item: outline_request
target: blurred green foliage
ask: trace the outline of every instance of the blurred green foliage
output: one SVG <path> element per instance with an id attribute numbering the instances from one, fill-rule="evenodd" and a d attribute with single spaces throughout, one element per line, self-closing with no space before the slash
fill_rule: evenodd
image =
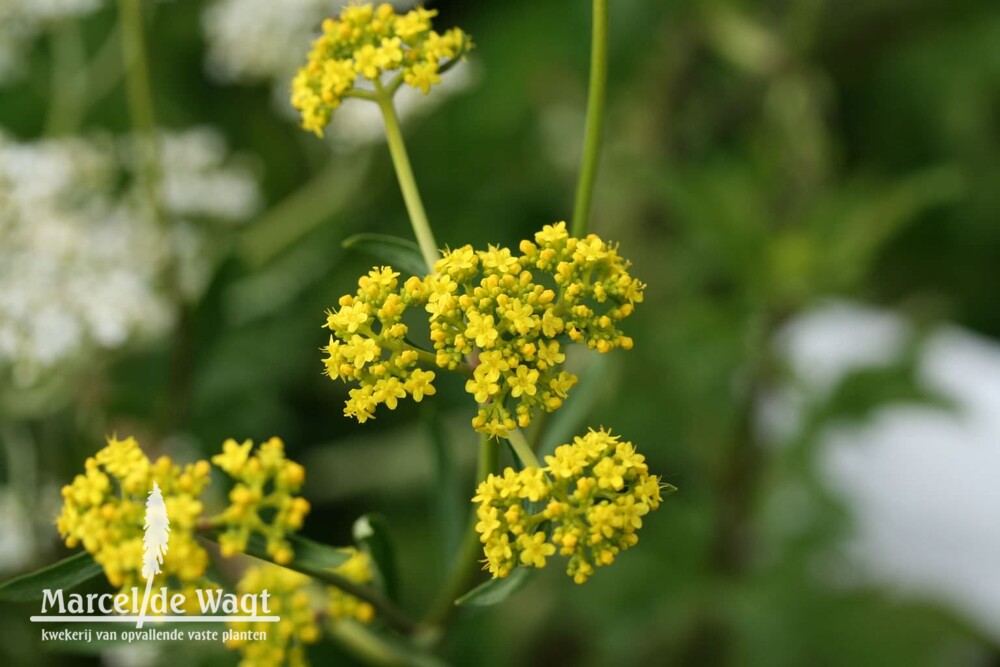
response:
<path id="1" fill-rule="evenodd" d="M 815 445 L 826 424 L 862 418 L 887 401 L 922 400 L 905 359 L 844 383 L 781 448 L 762 440 L 757 418 L 763 398 L 790 374 L 772 350 L 775 333 L 790 318 L 830 297 L 843 296 L 897 308 L 922 322 L 946 318 L 1000 338 L 995 291 L 1000 242 L 1000 5 L 993 0 L 811 0 L 763 2 L 612 1 L 610 97 L 606 146 L 596 193 L 593 229 L 616 241 L 650 288 L 630 324 L 635 350 L 609 359 L 575 358 L 584 378 L 557 429 L 573 434 L 587 424 L 612 426 L 646 453 L 652 469 L 681 489 L 645 526 L 639 546 L 581 588 L 548 570 L 503 606 L 462 612 L 442 645 L 442 656 L 458 665 L 624 664 L 877 665 L 990 664 L 998 655 L 995 642 L 941 608 L 869 587 L 836 584 L 847 517 L 815 473 Z M 260 439 L 279 433 L 308 471 L 307 493 L 315 504 L 303 534 L 326 543 L 346 544 L 356 516 L 382 513 L 397 547 L 401 603 L 420 611 L 440 584 L 470 495 L 475 439 L 464 427 L 471 409 L 459 383 L 444 382 L 432 406 L 408 403 L 362 427 L 340 416 L 346 389 L 320 376 L 323 313 L 372 261 L 340 243 L 356 232 L 410 235 L 385 146 L 338 155 L 276 112 L 267 86 L 220 85 L 204 75 L 200 20 L 207 1 L 157 4 L 149 30 L 157 120 L 168 128 L 210 123 L 236 148 L 259 157 L 268 210 L 241 231 L 184 327 L 167 339 L 102 360 L 69 400 L 34 418 L 4 418 L 4 438 L 36 451 L 47 511 L 56 493 L 109 432 L 135 433 L 150 450 L 181 447 L 206 455 L 227 437 Z M 412 160 L 439 243 L 512 244 L 570 212 L 586 94 L 590 8 L 579 0 L 490 3 L 437 2 L 443 25 L 460 25 L 476 39 L 476 84 L 405 128 Z M 29 77 L 0 91 L 0 126 L 24 140 L 43 134 L 53 54 L 43 39 L 31 51 Z M 0 624 L 0 653 L 15 664 L 86 664 L 94 658 L 40 652 L 24 606 L 6 606 Z M 127 129 L 124 93 L 119 85 L 83 118 L 83 131 Z M 188 645 L 161 656 L 161 664 L 235 662 L 235 656 Z M 95 50 L 116 21 L 110 8 L 80 22 L 87 50 Z M 793 531 L 766 509 L 785 502 L 804 519 Z M 314 665 L 351 660 L 331 644 L 313 647 Z M 63 553 L 43 516 L 38 530 L 50 561 Z M 176 401 L 176 421 L 163 431 L 164 401 Z"/>

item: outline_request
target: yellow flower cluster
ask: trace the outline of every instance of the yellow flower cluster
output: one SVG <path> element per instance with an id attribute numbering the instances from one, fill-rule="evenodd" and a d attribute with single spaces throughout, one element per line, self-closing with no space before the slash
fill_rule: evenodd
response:
<path id="1" fill-rule="evenodd" d="M 304 645 L 318 641 L 320 632 L 308 590 L 311 581 L 309 577 L 284 568 L 266 565 L 249 568 L 236 586 L 239 594 L 258 594 L 265 590 L 269 592 L 268 608 L 271 614 L 281 617 L 277 623 L 261 622 L 234 622 L 227 625 L 238 634 L 226 642 L 227 647 L 238 650 L 241 654 L 240 667 L 271 667 L 275 665 L 289 665 L 293 667 L 305 667 L 309 664 L 305 655 Z M 248 632 L 262 633 L 267 639 L 255 640 L 243 639 Z"/>
<path id="2" fill-rule="evenodd" d="M 104 448 L 85 461 L 85 473 L 76 476 L 72 483 L 62 488 L 63 506 L 56 525 L 67 547 L 83 546 L 103 568 L 112 586 L 127 588 L 142 583 L 143 526 L 147 496 L 155 481 L 162 491 L 170 521 L 170 546 L 162 563 L 161 579 L 171 578 L 182 585 L 199 580 L 207 567 L 208 555 L 194 538 L 196 523 L 203 509 L 198 497 L 209 482 L 210 466 L 206 460 L 180 467 L 164 456 L 151 463 L 132 436 L 121 441 L 112 436 Z"/>
<path id="3" fill-rule="evenodd" d="M 495 577 L 506 577 L 517 565 L 542 568 L 548 557 L 558 553 L 569 557 L 567 573 L 577 583 L 584 583 L 597 567 L 610 565 L 618 554 L 636 544 L 643 517 L 661 504 L 661 489 L 673 490 L 648 472 L 644 459 L 629 442 L 622 442 L 608 431 L 592 431 L 556 449 L 554 454 L 545 458 L 547 466 L 543 468 L 527 468 L 517 472 L 507 467 L 502 476 L 491 475 L 480 484 L 473 502 L 478 503 L 476 529 L 484 546 L 486 569 Z"/>
<path id="4" fill-rule="evenodd" d="M 529 426 L 535 413 L 559 409 L 577 378 L 563 369 L 566 344 L 577 342 L 603 353 L 616 348 L 630 349 L 633 343 L 617 326 L 642 301 L 644 285 L 629 274 L 629 262 L 618 255 L 616 248 L 592 234 L 582 239 L 570 237 L 563 222 L 544 227 L 532 241 L 522 241 L 519 255 L 493 245 L 483 252 L 467 246 L 446 252 L 435 264 L 433 273 L 422 280 L 412 277 L 398 289 L 397 273 L 388 268 L 375 269 L 360 281 L 358 295 L 341 297 L 339 310 L 328 314 L 327 327 L 334 331 L 325 360 L 327 375 L 361 385 L 352 391 L 344 413 L 363 422 L 372 417 L 377 406 L 384 403 L 394 410 L 398 399 L 410 394 L 417 400 L 434 393 L 433 372 L 419 370 L 418 362 L 432 363 L 441 368 L 471 370 L 466 389 L 480 405 L 472 424 L 477 431 L 501 438 L 516 426 Z M 420 304 L 429 314 L 429 336 L 436 354 L 419 351 L 406 342 L 407 326 L 400 321 L 405 308 Z"/>
<path id="5" fill-rule="evenodd" d="M 213 457 L 212 462 L 238 481 L 229 494 L 230 504 L 220 517 L 225 530 L 219 536 L 220 550 L 223 556 L 230 556 L 245 550 L 251 535 L 256 533 L 265 538 L 267 553 L 279 564 L 289 563 L 294 555 L 291 546 L 285 538 L 287 534 L 300 528 L 310 508 L 308 500 L 292 495 L 300 490 L 305 478 L 304 467 L 285 458 L 283 441 L 275 437 L 260 445 L 255 455 L 251 453 L 254 444 L 249 440 L 239 443 L 231 439 L 223 443 L 223 452 Z"/>
<path id="6" fill-rule="evenodd" d="M 328 587 L 328 593 L 327 616 L 332 619 L 350 618 L 363 623 L 368 623 L 374 618 L 375 610 L 371 604 L 363 601 L 335 587 Z M 370 584 L 373 580 L 373 570 L 371 560 L 369 555 L 352 547 L 344 549 L 350 556 L 348 560 L 333 571 L 356 583 L 363 584 Z"/>
<path id="7" fill-rule="evenodd" d="M 398 274 L 388 267 L 376 268 L 360 279 L 356 296 L 346 295 L 340 299 L 338 311 L 328 311 L 326 326 L 333 332 L 326 348 L 325 373 L 333 379 L 358 382 L 360 386 L 351 390 L 343 413 L 364 422 L 372 417 L 376 407 L 382 403 L 391 410 L 395 409 L 399 399 L 408 395 L 418 402 L 426 395 L 433 395 L 436 390 L 431 383 L 435 376 L 434 372 L 416 367 L 421 353 L 405 341 L 408 328 L 401 320 L 406 309 L 415 303 L 424 304 L 426 290 L 420 278 L 410 278 L 398 289 Z"/>
<path id="8" fill-rule="evenodd" d="M 367 624 L 374 619 L 375 610 L 373 606 L 333 586 L 325 587 L 326 608 L 322 607 L 324 592 L 310 577 L 287 569 L 270 565 L 250 567 L 237 585 L 238 594 L 258 594 L 265 590 L 269 591 L 268 608 L 270 614 L 279 616 L 281 620 L 276 623 L 254 622 L 235 622 L 226 624 L 238 634 L 225 642 L 228 648 L 239 650 L 242 656 L 239 667 L 269 667 L 286 664 L 299 667 L 307 667 L 309 663 L 305 654 L 305 645 L 317 642 L 321 634 L 319 620 L 324 617 L 330 621 L 349 619 Z M 369 556 L 353 547 L 343 549 L 349 559 L 332 571 L 360 584 L 370 584 L 373 579 L 372 563 Z M 246 639 L 247 633 L 263 633 L 267 638 L 258 640 Z"/>
<path id="9" fill-rule="evenodd" d="M 336 19 L 331 18 L 324 21 L 321 36 L 314 42 L 306 65 L 302 67 L 292 82 L 292 105 L 302 113 L 302 127 L 320 136 L 343 98 L 351 95 L 359 76 L 381 86 L 385 74 L 395 74 L 399 81 L 425 93 L 441 81 L 440 74 L 453 62 L 473 48 L 468 35 L 456 28 L 440 34 L 433 30 L 431 20 L 438 12 L 418 7 L 404 14 L 397 14 L 389 3 L 383 3 L 376 7 L 371 4 L 347 5 Z"/>
<path id="10" fill-rule="evenodd" d="M 564 221 L 536 232 L 534 241 L 521 241 L 519 256 L 507 249 L 490 246 L 487 251 L 474 251 L 470 245 L 446 253 L 435 265 L 435 273 L 427 279 L 431 334 L 438 366 L 455 369 L 467 358 L 475 370 L 465 389 L 481 405 L 472 425 L 477 431 L 501 438 L 516 425 L 527 427 L 534 413 L 559 409 L 577 378 L 562 369 L 567 343 L 583 343 L 603 354 L 619 347 L 630 350 L 633 342 L 618 329 L 618 323 L 633 312 L 635 303 L 642 301 L 644 285 L 628 274 L 629 263 L 618 255 L 616 248 L 592 234 L 583 239 L 569 237 Z"/>

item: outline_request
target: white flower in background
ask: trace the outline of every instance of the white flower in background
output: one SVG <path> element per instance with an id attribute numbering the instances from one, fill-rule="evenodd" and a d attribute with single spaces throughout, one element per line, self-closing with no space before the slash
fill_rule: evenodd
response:
<path id="1" fill-rule="evenodd" d="M 216 0 L 203 14 L 202 25 L 208 48 L 206 63 L 209 73 L 219 81 L 246 83 L 272 82 L 281 89 L 281 97 L 287 97 L 293 75 L 304 60 L 313 39 L 319 35 L 320 24 L 324 18 L 338 14 L 348 2 L 340 0 Z M 398 9 L 414 5 L 413 0 L 396 0 L 391 3 Z"/>
<path id="2" fill-rule="evenodd" d="M 0 573 L 16 572 L 31 563 L 36 554 L 37 546 L 33 531 L 31 514 L 9 486 L 0 486 Z"/>
<path id="3" fill-rule="evenodd" d="M 823 477 L 842 500 L 853 518 L 854 536 L 848 547 L 855 577 L 881 583 L 919 598 L 930 597 L 953 608 L 995 638 L 1000 638 L 1000 579 L 995 574 L 1000 555 L 1000 533 L 996 529 L 1000 503 L 1000 345 L 954 326 L 939 326 L 922 342 L 916 366 L 920 385 L 949 402 L 950 408 L 898 403 L 881 407 L 868 422 L 833 424 L 823 435 L 820 463 Z M 901 359 L 913 332 L 905 320 L 894 314 L 852 304 L 840 303 L 801 316 L 785 330 L 779 347 L 802 383 L 777 397 L 769 409 L 773 428 L 792 430 L 806 398 L 788 401 L 796 392 L 822 398 L 848 373 Z"/>
<path id="4" fill-rule="evenodd" d="M 163 135 L 160 147 L 160 158 L 164 166 L 160 192 L 165 208 L 175 217 L 188 217 L 207 218 L 215 221 L 237 223 L 247 219 L 258 211 L 262 203 L 254 173 L 246 164 L 229 159 L 228 150 L 224 138 L 216 131 L 207 126 Z"/>
<path id="5" fill-rule="evenodd" d="M 101 7 L 103 0 L 4 0 L 10 7 L 12 12 L 42 21 L 78 17 L 95 11 Z"/>
<path id="6" fill-rule="evenodd" d="M 45 28 L 47 22 L 83 16 L 99 8 L 103 0 L 0 0 L 0 84 L 13 80 L 22 73 L 27 59 L 27 52 L 33 41 Z"/>
<path id="7" fill-rule="evenodd" d="M 0 0 L 0 84 L 9 83 L 23 73 L 27 60 L 28 52 L 34 41 L 52 25 L 60 21 L 82 18 L 110 4 L 109 0 Z"/>
<path id="8" fill-rule="evenodd" d="M 327 15 L 338 11 L 342 3 L 329 0 L 285 0 L 279 3 L 272 0 L 219 0 L 207 8 L 203 15 L 202 24 L 208 47 L 206 65 L 211 75 L 219 81 L 247 83 L 286 79 L 286 88 L 292 75 L 305 55 L 322 19 Z"/>
<path id="9" fill-rule="evenodd" d="M 225 158 L 225 146 L 217 134 L 204 128 L 185 132 L 164 134 L 161 139 L 163 198 L 168 225 L 158 225 L 130 168 L 133 142 L 126 140 L 68 138 L 22 143 L 0 134 L 0 378 L 14 391 L 69 373 L 90 358 L 95 350 L 119 348 L 132 340 L 162 334 L 171 326 L 175 305 L 163 288 L 165 268 L 176 260 L 181 290 L 189 297 L 197 296 L 207 280 L 214 263 L 203 237 L 211 230 L 195 223 L 204 220 L 241 221 L 258 208 L 260 200 L 252 170 Z M 218 197 L 208 196 L 212 186 L 220 188 Z"/>

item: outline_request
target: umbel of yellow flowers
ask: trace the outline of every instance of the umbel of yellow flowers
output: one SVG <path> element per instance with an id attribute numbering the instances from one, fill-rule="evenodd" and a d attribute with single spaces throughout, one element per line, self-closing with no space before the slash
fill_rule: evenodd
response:
<path id="1" fill-rule="evenodd" d="M 144 499 L 155 481 L 161 489 L 171 527 L 170 541 L 159 577 L 190 585 L 204 577 L 209 555 L 194 537 L 204 508 L 199 495 L 209 485 L 211 465 L 203 460 L 181 467 L 165 456 L 152 463 L 132 436 L 121 441 L 112 436 L 106 446 L 85 461 L 85 471 L 62 489 L 63 506 L 55 524 L 70 549 L 81 544 L 101 566 L 112 586 L 128 588 L 141 582 Z M 248 537 L 255 532 L 265 537 L 268 553 L 277 562 L 289 562 L 293 555 L 285 535 L 299 529 L 310 506 L 304 498 L 294 496 L 305 480 L 302 466 L 285 458 L 282 440 L 272 437 L 251 456 L 252 442 L 226 441 L 223 453 L 212 458 L 214 463 L 238 482 L 229 493 L 230 505 L 211 522 L 221 530 L 220 547 L 226 557 L 245 549 Z"/>
<path id="2" fill-rule="evenodd" d="M 563 369 L 566 345 L 580 343 L 601 353 L 632 347 L 632 340 L 617 327 L 643 298 L 644 284 L 629 274 L 629 262 L 619 255 L 616 248 L 592 233 L 583 239 L 570 237 L 563 222 L 545 226 L 531 241 L 521 241 L 519 254 L 498 246 L 478 251 L 468 246 L 445 252 L 428 277 L 410 277 L 400 285 L 397 272 L 388 267 L 376 268 L 360 279 L 358 293 L 340 298 L 338 310 L 329 311 L 326 325 L 333 333 L 326 348 L 325 371 L 331 378 L 358 384 L 350 390 L 344 413 L 363 422 L 373 417 L 377 405 L 395 409 L 399 399 L 410 396 L 416 401 L 434 393 L 435 372 L 420 365 L 468 373 L 466 389 L 480 407 L 472 423 L 476 431 L 500 438 L 517 426 L 529 426 L 533 413 L 554 411 L 560 407 L 578 378 Z M 407 343 L 408 326 L 402 322 L 405 311 L 418 307 L 427 313 L 427 332 L 435 350 L 432 355 Z"/>
<path id="3" fill-rule="evenodd" d="M 85 471 L 62 489 L 63 505 L 56 524 L 68 547 L 83 546 L 100 565 L 112 586 L 127 588 L 141 584 L 144 501 L 154 482 L 160 487 L 171 525 L 170 543 L 157 581 L 183 592 L 190 612 L 196 612 L 198 598 L 194 590 L 219 587 L 205 577 L 209 555 L 196 538 L 200 521 L 217 528 L 223 557 L 244 550 L 252 533 L 263 535 L 269 555 L 278 563 L 288 563 L 294 555 L 286 536 L 300 528 L 310 504 L 295 494 L 304 482 L 305 468 L 284 456 L 284 443 L 273 437 L 254 451 L 253 442 L 228 440 L 212 462 L 237 482 L 229 493 L 230 505 L 220 514 L 205 520 L 200 496 L 210 482 L 211 463 L 203 460 L 180 467 L 165 456 L 151 462 L 134 438 L 111 437 L 106 446 L 85 461 Z M 267 631 L 263 641 L 227 640 L 227 645 L 243 653 L 242 667 L 267 666 L 278 664 L 305 664 L 303 645 L 317 641 L 320 635 L 316 620 L 320 613 L 331 622 L 345 618 L 368 624 L 376 617 L 373 606 L 336 588 L 315 586 L 317 595 L 309 595 L 305 587 L 312 579 L 286 569 L 269 565 L 249 568 L 236 586 L 239 593 L 257 593 L 266 589 L 272 593 L 272 610 L 281 616 L 280 624 L 231 624 L 233 631 Z M 343 549 L 348 559 L 333 571 L 361 585 L 371 583 L 375 574 L 369 555 L 354 548 Z"/>
<path id="4" fill-rule="evenodd" d="M 206 460 L 180 467 L 164 456 L 151 463 L 132 436 L 123 440 L 112 437 L 104 448 L 84 462 L 85 471 L 62 489 L 63 505 L 56 523 L 67 547 L 83 546 L 103 568 L 110 583 L 116 587 L 128 588 L 142 583 L 143 526 L 146 496 L 155 481 L 161 489 L 172 528 L 169 549 L 164 557 L 161 577 L 172 577 L 182 582 L 195 582 L 203 576 L 208 562 L 208 554 L 194 538 L 194 529 L 203 509 L 199 496 L 209 482 L 210 465 Z"/>
<path id="5" fill-rule="evenodd" d="M 485 566 L 494 577 L 506 577 L 516 565 L 543 568 L 548 558 L 557 552 L 568 557 L 567 573 L 577 583 L 584 583 L 596 568 L 612 564 L 618 554 L 636 544 L 643 517 L 660 505 L 663 491 L 673 491 L 672 485 L 662 485 L 658 477 L 650 474 L 643 458 L 629 442 L 622 442 L 608 431 L 592 431 L 556 449 L 553 455 L 545 457 L 545 468 L 529 467 L 517 472 L 508 467 L 501 476 L 491 474 L 479 486 L 473 501 L 478 504 L 476 529 L 484 546 Z"/>
<path id="6" fill-rule="evenodd" d="M 456 28 L 440 34 L 432 29 L 431 20 L 438 12 L 418 7 L 404 14 L 397 14 L 390 3 L 376 6 L 369 4 L 348 5 L 338 17 L 325 20 L 322 26 L 322 35 L 314 42 L 307 61 L 293 80 L 291 103 L 301 114 L 303 128 L 321 136 L 333 113 L 345 97 L 361 97 L 359 83 L 367 80 L 370 89 L 384 85 L 393 90 L 403 83 L 425 93 L 441 81 L 440 74 L 473 47 L 467 34 Z"/>

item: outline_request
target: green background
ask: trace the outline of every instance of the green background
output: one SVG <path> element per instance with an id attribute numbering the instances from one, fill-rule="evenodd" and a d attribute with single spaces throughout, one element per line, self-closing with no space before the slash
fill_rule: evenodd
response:
<path id="1" fill-rule="evenodd" d="M 995 640 L 931 600 L 864 583 L 845 587 L 817 573 L 818 558 L 838 560 L 852 521 L 816 471 L 818 437 L 830 423 L 864 419 L 888 401 L 928 401 L 905 360 L 849 377 L 827 401 L 810 407 L 804 429 L 779 446 L 761 435 L 756 416 L 769 390 L 795 379 L 774 353 L 773 340 L 783 323 L 829 298 L 844 297 L 892 309 L 921 327 L 948 320 L 993 338 L 1000 337 L 996 292 L 1000 234 L 1000 5 L 993 0 L 916 0 L 737 2 L 611 1 L 611 57 L 606 138 L 591 229 L 620 246 L 648 287 L 645 301 L 625 324 L 635 350 L 570 360 L 584 377 L 568 405 L 564 437 L 603 424 L 631 440 L 678 492 L 645 521 L 637 547 L 578 587 L 553 565 L 501 606 L 460 613 L 441 648 L 445 659 L 462 665 L 856 665 L 993 664 L 1000 655 Z M 66 484 L 110 432 L 137 435 L 149 453 L 172 452 L 179 441 L 201 457 L 217 451 L 223 439 L 283 437 L 290 457 L 307 465 L 306 496 L 314 505 L 302 534 L 332 544 L 347 544 L 353 519 L 372 510 L 385 516 L 396 541 L 404 607 L 419 613 L 440 584 L 471 494 L 475 436 L 465 427 L 474 409 L 459 380 L 442 382 L 437 396 L 358 425 L 340 414 L 347 387 L 321 376 L 322 315 L 374 260 L 339 246 L 353 232 L 380 232 L 410 237 L 405 212 L 384 144 L 338 155 L 275 112 L 269 86 L 221 85 L 205 75 L 200 15 L 207 3 L 190 1 L 158 4 L 148 30 L 157 118 L 166 128 L 211 124 L 239 151 L 258 156 L 267 211 L 218 243 L 225 257 L 184 325 L 169 337 L 100 359 L 63 399 L 32 415 L 1 415 L 8 433 L 27 433 L 47 479 Z M 459 25 L 475 37 L 476 82 L 405 128 L 410 156 L 439 243 L 511 245 L 571 213 L 585 103 L 589 42 L 589 6 L 582 0 L 437 3 L 439 27 Z M 51 55 L 43 40 L 30 53 L 29 78 L 0 92 L 0 126 L 23 140 L 42 135 Z M 0 654 L 13 664 L 96 664 L 97 656 L 43 652 L 27 619 L 33 605 L 0 606 Z M 789 483 L 804 491 L 805 526 L 790 535 L 764 510 Z M 129 122 L 120 85 L 86 116 L 84 130 L 126 131 Z M 157 664 L 235 664 L 236 655 L 189 644 L 160 655 Z M 81 22 L 89 48 L 98 43 L 116 19 L 111 7 Z M 50 547 L 37 566 L 66 555 L 48 518 L 39 516 L 38 532 Z M 435 464 L 434 431 L 444 433 L 457 470 L 442 476 Z M 331 643 L 309 649 L 316 664 L 353 664 Z"/>

